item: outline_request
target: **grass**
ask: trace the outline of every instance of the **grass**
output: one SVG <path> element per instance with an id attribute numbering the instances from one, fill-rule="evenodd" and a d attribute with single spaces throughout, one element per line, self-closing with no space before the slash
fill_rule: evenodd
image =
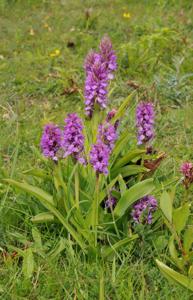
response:
<path id="1" fill-rule="evenodd" d="M 191 0 L 127 1 L 121 0 L 77 1 L 0 0 L 0 37 L 1 41 L 0 58 L 0 159 L 1 177 L 23 178 L 22 172 L 40 164 L 38 148 L 42 125 L 51 120 L 62 121 L 67 111 L 80 110 L 83 105 L 82 91 L 84 80 L 83 61 L 89 49 L 96 48 L 100 39 L 104 33 L 108 33 L 118 54 L 119 68 L 111 95 L 112 106 L 117 106 L 133 89 L 134 83 L 138 88 L 138 98 L 151 98 L 157 107 L 157 134 L 155 146 L 169 155 L 158 172 L 159 176 L 169 177 L 178 172 L 179 165 L 182 160 L 193 159 L 192 149 L 193 143 L 193 92 L 192 88 L 193 40 L 192 36 L 193 30 L 193 6 Z M 36 299 L 40 300 L 47 299 L 98 299 L 101 271 L 98 263 L 88 262 L 74 253 L 71 247 L 67 247 L 60 257 L 53 259 L 36 258 L 35 274 L 32 279 L 24 279 L 21 268 L 21 261 L 16 258 L 0 259 L 0 299 Z M 154 235 L 141 245 L 133 244 L 131 248 L 125 249 L 121 259 L 114 262 L 106 261 L 103 270 L 105 299 L 192 299 L 193 295 L 185 289 L 168 282 L 164 279 L 155 265 L 154 258 L 163 255 L 160 247 L 154 245 Z M 21 245 L 11 233 L 16 232 L 25 235 L 28 241 L 32 240 L 30 219 L 38 205 L 32 199 L 20 194 L 16 196 L 10 188 L 0 185 L 1 208 L 0 206 L 1 220 L 0 233 L 1 239 L 0 250 L 12 245 Z M 51 249 L 59 239 L 61 233 L 45 227 L 41 229 L 44 244 L 47 249 Z M 136 103 L 132 103 L 128 116 L 128 130 L 134 131 L 133 114 Z M 123 17 L 123 13 L 131 14 L 127 19 Z"/>

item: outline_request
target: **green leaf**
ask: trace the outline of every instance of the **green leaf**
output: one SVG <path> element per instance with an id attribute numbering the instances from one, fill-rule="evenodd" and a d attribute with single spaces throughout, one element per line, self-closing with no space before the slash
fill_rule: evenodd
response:
<path id="1" fill-rule="evenodd" d="M 168 267 L 168 266 L 156 259 L 156 263 L 158 266 L 160 270 L 167 279 L 170 279 L 176 282 L 193 291 L 193 280 L 184 275 L 181 274 Z"/>
<path id="2" fill-rule="evenodd" d="M 108 194 L 108 193 L 112 188 L 118 180 L 118 176 L 112 180 L 106 187 L 106 188 L 99 193 L 99 205 L 103 200 Z"/>
<path id="3" fill-rule="evenodd" d="M 127 110 L 130 103 L 132 99 L 136 94 L 136 91 L 133 91 L 122 103 L 117 112 L 114 118 L 112 118 L 111 122 L 112 124 L 117 120 L 121 118 L 125 113 L 126 109 Z"/>
<path id="4" fill-rule="evenodd" d="M 173 223 L 178 234 L 183 230 L 187 222 L 188 218 L 190 214 L 190 207 L 189 203 L 187 203 L 182 206 L 178 208 L 173 211 Z"/>
<path id="5" fill-rule="evenodd" d="M 31 175 L 36 177 L 43 178 L 50 178 L 51 180 L 51 177 L 49 173 L 41 169 L 36 168 L 35 170 L 35 168 L 33 169 L 34 168 L 27 170 L 22 173 L 24 174 Z"/>
<path id="6" fill-rule="evenodd" d="M 58 256 L 66 247 L 66 240 L 63 238 L 60 239 L 60 240 L 52 251 L 48 253 L 48 257 L 53 259 L 54 258 Z"/>
<path id="7" fill-rule="evenodd" d="M 53 214 L 49 212 L 42 212 L 44 213 L 37 214 L 37 215 L 32 217 L 31 220 L 34 223 L 51 222 L 54 221 L 55 218 Z"/>
<path id="8" fill-rule="evenodd" d="M 63 216 L 58 210 L 49 203 L 42 201 L 42 204 L 56 216 L 56 217 L 67 230 L 77 242 L 84 251 L 85 249 L 85 245 L 81 237 L 74 229 L 70 224 Z"/>
<path id="9" fill-rule="evenodd" d="M 170 254 L 172 258 L 172 259 L 174 262 L 178 267 L 178 269 L 179 267 L 182 271 L 183 269 L 184 264 L 182 259 L 178 257 L 178 253 L 176 249 L 174 241 L 175 239 L 174 240 L 174 236 L 173 234 L 170 238 L 168 245 Z"/>
<path id="10" fill-rule="evenodd" d="M 127 162 L 133 161 L 131 160 L 146 152 L 146 150 L 135 149 L 137 150 L 130 151 L 128 154 L 124 155 L 124 157 L 118 160 L 115 164 L 113 168 L 113 170 L 117 168 L 121 167 L 127 164 L 129 163 Z"/>
<path id="11" fill-rule="evenodd" d="M 30 278 L 32 276 L 34 269 L 34 259 L 33 255 L 32 250 L 31 248 L 27 248 L 23 253 L 23 261 L 22 270 L 25 278 Z"/>
<path id="12" fill-rule="evenodd" d="M 121 247 L 125 246 L 131 242 L 132 241 L 138 238 L 138 235 L 136 234 L 134 235 L 130 236 L 132 237 L 128 237 L 126 238 L 121 240 L 113 245 L 109 246 L 111 247 L 106 247 L 102 249 L 102 255 L 104 258 L 108 257 L 115 252 L 117 252 Z"/>
<path id="13" fill-rule="evenodd" d="M 70 224 L 63 216 L 53 205 L 50 200 L 52 199 L 52 196 L 50 195 L 38 188 L 35 188 L 34 187 L 27 184 L 21 183 L 17 182 L 13 180 L 8 179 L 5 181 L 31 194 L 33 193 L 34 196 L 37 195 L 37 197 L 42 204 L 57 218 L 66 229 L 72 236 L 77 242 L 84 251 L 85 249 L 85 245 L 81 237 L 74 229 Z M 35 193 L 34 190 L 34 188 L 35 189 Z"/>
<path id="14" fill-rule="evenodd" d="M 169 222 L 172 223 L 172 199 L 169 194 L 168 192 L 164 191 L 161 196 L 160 201 L 160 207 L 164 215 Z"/>
<path id="15" fill-rule="evenodd" d="M 122 178 L 127 177 L 133 175 L 140 174 L 138 173 L 143 173 L 149 171 L 148 169 L 142 166 L 138 165 L 129 165 L 125 166 L 121 168 L 113 169 L 111 172 L 111 177 L 113 178 L 119 174 L 120 174 L 124 177 Z"/>
<path id="16" fill-rule="evenodd" d="M 170 238 L 168 245 L 170 254 L 173 259 L 175 260 L 178 256 L 178 254 L 176 248 L 174 244 L 174 237 L 173 234 Z"/>
<path id="17" fill-rule="evenodd" d="M 123 133 L 121 138 L 117 141 L 113 150 L 113 159 L 112 166 L 115 160 L 116 162 L 117 157 L 119 157 L 126 144 L 128 143 L 129 137 L 128 130 L 124 130 L 126 131 Z"/>
<path id="18" fill-rule="evenodd" d="M 127 189 L 127 187 L 125 181 L 124 181 L 122 176 L 120 174 L 118 178 L 118 179 L 120 191 L 121 193 L 121 195 L 123 195 Z"/>
<path id="19" fill-rule="evenodd" d="M 187 226 L 189 227 L 185 230 L 184 235 L 183 244 L 185 252 L 189 252 L 191 246 L 193 242 L 193 226 Z"/>
<path id="20" fill-rule="evenodd" d="M 127 190 L 120 199 L 115 208 L 114 213 L 119 217 L 123 216 L 126 211 L 129 207 L 131 205 L 136 201 L 145 196 L 149 194 L 153 191 L 155 187 L 152 178 L 148 179 L 147 179 L 136 184 Z"/>
<path id="21" fill-rule="evenodd" d="M 30 185 L 27 183 L 18 182 L 14 180 L 10 179 L 4 179 L 3 181 L 8 183 L 15 187 L 20 189 L 34 196 L 40 200 L 46 201 L 53 205 L 54 205 L 54 203 L 53 196 L 49 194 L 43 190 L 37 187 Z"/>

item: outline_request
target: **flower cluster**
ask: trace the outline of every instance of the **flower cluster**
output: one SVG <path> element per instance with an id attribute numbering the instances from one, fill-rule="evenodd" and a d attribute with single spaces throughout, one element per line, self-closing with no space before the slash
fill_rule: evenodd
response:
<path id="1" fill-rule="evenodd" d="M 107 97 L 109 80 L 113 78 L 113 73 L 117 67 L 116 60 L 116 56 L 112 48 L 112 44 L 109 38 L 106 35 L 102 40 L 100 46 L 100 52 L 98 53 L 91 51 L 88 55 L 85 61 L 85 66 L 84 66 L 86 74 L 85 87 L 85 111 L 87 116 L 91 118 L 93 113 L 94 107 L 96 103 L 103 109 L 106 108 L 107 102 Z"/>
<path id="2" fill-rule="evenodd" d="M 183 182 L 186 189 L 188 189 L 190 184 L 193 183 L 193 164 L 190 162 L 184 162 L 181 166 L 180 170 L 184 177 L 184 178 Z"/>
<path id="3" fill-rule="evenodd" d="M 114 147 L 115 141 L 116 141 L 118 136 L 117 133 L 117 129 L 118 123 L 112 124 L 109 122 L 115 114 L 116 111 L 113 111 L 113 113 L 107 115 L 106 121 L 102 124 L 99 125 L 98 130 L 97 138 L 97 142 L 92 148 L 90 155 L 91 161 L 90 159 L 91 164 L 95 169 L 99 173 L 103 173 L 106 175 L 108 172 L 108 168 L 107 170 L 108 165 L 108 161 L 112 151 Z M 93 149 L 101 149 L 99 148 L 103 149 L 102 151 L 104 154 L 104 158 L 103 162 L 105 166 L 105 168 L 98 168 L 95 166 L 101 166 L 101 162 L 102 156 L 101 158 L 102 152 L 100 155 L 96 155 L 94 161 L 92 158 L 93 154 Z M 96 153 L 96 151 L 94 151 L 95 155 Z"/>
<path id="4" fill-rule="evenodd" d="M 58 159 L 57 154 L 60 148 L 61 148 L 62 138 L 62 132 L 58 126 L 54 124 L 47 124 L 44 128 L 44 129 L 41 140 L 41 148 L 43 153 L 45 157 L 51 158 L 52 160 L 57 161 Z"/>
<path id="5" fill-rule="evenodd" d="M 114 125 L 108 124 L 110 123 L 106 123 L 102 125 L 99 125 L 98 131 L 98 135 L 97 137 L 98 141 L 100 141 L 104 143 L 104 144 L 108 146 L 110 153 L 113 150 L 115 142 L 117 139 L 117 133 L 115 128 Z"/>
<path id="6" fill-rule="evenodd" d="M 193 173 L 193 164 L 190 162 L 186 162 L 182 164 L 180 169 L 182 174 L 186 177 L 188 177 L 188 178 L 192 177 Z"/>
<path id="7" fill-rule="evenodd" d="M 104 63 L 106 67 L 108 75 L 108 79 L 112 79 L 114 78 L 113 73 L 117 68 L 117 58 L 113 49 L 112 50 L 112 45 L 111 41 L 108 36 L 104 36 L 103 39 L 102 39 L 99 47 L 101 56 L 102 58 L 102 63 Z"/>
<path id="8" fill-rule="evenodd" d="M 100 63 L 101 62 L 101 58 L 100 54 L 97 53 L 92 50 L 88 53 L 88 54 L 85 60 L 84 68 L 87 75 L 88 74 L 90 73 L 88 72 L 92 72 L 93 65 L 96 63 Z"/>
<path id="9" fill-rule="evenodd" d="M 103 143 L 104 142 L 98 141 L 97 143 L 92 146 L 90 153 L 90 162 L 93 167 L 97 173 L 97 174 L 102 173 L 106 175 L 108 174 L 108 166 L 109 156 L 110 154 L 108 146 Z"/>
<path id="10" fill-rule="evenodd" d="M 150 102 L 142 102 L 137 106 L 136 115 L 136 124 L 138 131 L 138 144 L 142 144 L 146 143 L 151 140 L 154 136 L 154 108 L 152 103 Z"/>
<path id="11" fill-rule="evenodd" d="M 116 203 L 117 202 L 115 197 L 114 197 L 110 194 L 106 201 L 105 202 L 105 208 L 108 209 L 110 208 L 111 209 L 115 207 Z"/>
<path id="12" fill-rule="evenodd" d="M 140 199 L 133 207 L 132 213 L 131 214 L 133 218 L 134 222 L 139 223 L 144 223 L 151 224 L 152 222 L 152 212 L 154 212 L 157 208 L 157 201 L 153 196 L 149 195 Z"/>
<path id="13" fill-rule="evenodd" d="M 76 113 L 71 113 L 73 114 L 69 114 L 65 120 L 66 125 L 64 127 L 63 138 L 62 143 L 62 147 L 64 151 L 64 157 L 71 155 L 82 163 L 84 163 L 84 159 L 81 156 L 84 149 L 84 142 L 83 127 L 82 120 L 78 117 Z"/>
<path id="14" fill-rule="evenodd" d="M 90 67 L 92 71 L 89 71 L 85 82 L 85 111 L 87 116 L 92 117 L 92 115 L 94 108 L 95 103 L 96 103 L 102 108 L 106 108 L 107 98 L 107 88 L 108 84 L 107 77 L 106 66 L 97 61 L 91 66 Z"/>

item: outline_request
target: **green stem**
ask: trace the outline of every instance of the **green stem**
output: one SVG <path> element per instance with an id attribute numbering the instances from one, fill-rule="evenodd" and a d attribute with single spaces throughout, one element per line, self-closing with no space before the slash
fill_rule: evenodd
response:
<path id="1" fill-rule="evenodd" d="M 99 200 L 99 177 L 97 174 L 96 181 L 95 195 L 94 200 L 94 219 L 93 217 L 94 221 L 93 227 L 95 238 L 95 247 L 97 247 L 97 232 L 98 220 Z"/>
<path id="2" fill-rule="evenodd" d="M 114 215 L 114 212 L 112 206 L 110 209 L 111 209 L 111 211 L 114 227 L 117 235 L 120 239 L 120 236 L 116 223 Z M 108 197 L 112 196 L 110 194 L 110 192 L 106 181 L 105 183 L 106 186 Z"/>
<path id="3" fill-rule="evenodd" d="M 184 194 L 183 204 L 187 203 L 188 201 L 189 194 L 189 190 L 190 189 L 186 188 Z"/>
<path id="4" fill-rule="evenodd" d="M 79 177 L 78 170 L 78 166 L 77 164 L 77 168 L 76 168 L 74 176 L 75 176 L 75 197 L 76 207 L 79 208 Z"/>
<path id="5" fill-rule="evenodd" d="M 113 220 L 113 222 L 117 236 L 118 236 L 119 239 L 120 237 L 120 236 L 116 223 L 115 219 L 114 214 L 113 208 L 111 206 L 111 212 Z"/>
<path id="6" fill-rule="evenodd" d="M 143 173 L 139 173 L 138 175 L 137 182 L 140 182 L 144 174 Z M 144 164 L 144 153 L 141 158 L 141 164 L 140 164 L 143 168 Z"/>

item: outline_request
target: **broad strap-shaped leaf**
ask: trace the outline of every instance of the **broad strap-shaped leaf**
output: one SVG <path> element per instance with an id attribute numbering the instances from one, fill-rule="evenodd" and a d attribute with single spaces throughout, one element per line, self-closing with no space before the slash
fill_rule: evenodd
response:
<path id="1" fill-rule="evenodd" d="M 120 137 L 116 143 L 114 149 L 113 149 L 111 166 L 113 165 L 117 158 L 118 156 L 119 158 L 120 154 L 124 148 L 126 146 L 124 145 L 128 143 L 130 136 L 129 138 L 128 130 L 125 130 Z"/>
<path id="2" fill-rule="evenodd" d="M 29 193 L 34 195 L 34 197 L 37 193 L 37 197 L 42 204 L 57 218 L 66 229 L 72 236 L 77 242 L 84 251 L 85 249 L 85 245 L 82 239 L 80 234 L 78 234 L 70 224 L 63 216 L 53 205 L 51 202 L 49 196 L 47 200 L 47 195 L 50 196 L 50 195 L 43 191 L 43 193 L 42 194 L 42 190 L 38 188 L 38 193 L 36 187 L 34 193 L 34 187 L 27 184 L 27 188 L 25 184 L 12 180 L 9 179 L 5 181 Z M 40 192 L 41 190 L 41 194 Z"/>
<path id="3" fill-rule="evenodd" d="M 165 191 L 164 191 L 161 196 L 160 201 L 160 207 L 163 213 L 163 214 L 167 220 L 168 221 L 171 223 L 172 223 L 172 203 L 173 205 L 172 197 L 170 197 L 169 193 Z"/>
<path id="4" fill-rule="evenodd" d="M 111 246 L 106 247 L 103 249 L 102 250 L 102 255 L 104 258 L 108 257 L 112 254 L 118 251 L 121 247 L 125 246 L 131 242 L 132 241 L 138 238 L 138 236 L 139 235 L 135 234 L 130 237 L 128 237 L 119 241 L 113 245 Z"/>
<path id="5" fill-rule="evenodd" d="M 123 178 L 133 175 L 140 174 L 138 173 L 143 173 L 148 171 L 150 170 L 142 166 L 138 165 L 128 165 L 120 168 L 115 169 L 115 167 L 111 172 L 111 177 L 113 178 L 117 176 L 119 174 L 121 174 Z"/>
<path id="6" fill-rule="evenodd" d="M 112 124 L 117 120 L 121 118 L 125 113 L 126 109 L 127 110 L 130 103 L 133 98 L 136 94 L 136 91 L 133 91 L 122 103 L 119 108 L 116 114 L 112 119 L 111 122 Z"/>
<path id="7" fill-rule="evenodd" d="M 124 194 L 127 189 L 127 186 L 124 180 L 123 179 L 123 178 L 120 174 L 118 177 L 119 186 L 121 194 L 122 196 Z"/>
<path id="8" fill-rule="evenodd" d="M 190 251 L 190 248 L 193 242 L 193 226 L 191 225 L 189 225 L 185 231 L 184 234 L 183 243 L 184 249 L 186 253 Z"/>
<path id="9" fill-rule="evenodd" d="M 193 291 L 193 279 L 189 278 L 186 276 L 177 272 L 166 265 L 160 261 L 156 259 L 156 263 L 158 266 L 160 270 L 166 278 L 170 279 L 176 282 Z"/>
<path id="10" fill-rule="evenodd" d="M 134 150 L 132 150 L 127 153 L 129 154 L 123 155 L 125 156 L 118 160 L 117 160 L 114 166 L 113 165 L 113 170 L 111 171 L 114 171 L 114 169 L 119 168 L 127 164 L 135 158 L 145 153 L 146 151 L 147 150 L 136 149 Z"/>
<path id="11" fill-rule="evenodd" d="M 178 266 L 179 269 L 183 270 L 184 262 L 184 260 L 178 256 L 178 253 L 176 249 L 174 241 L 175 241 L 174 236 L 173 234 L 170 238 L 168 245 L 170 254 L 174 263 Z"/>
<path id="12" fill-rule="evenodd" d="M 85 249 L 85 245 L 79 233 L 75 231 L 73 227 L 70 224 L 63 216 L 58 210 L 49 203 L 44 203 L 46 202 L 41 201 L 44 206 L 47 207 L 48 210 L 53 213 L 56 217 L 62 224 L 72 236 L 77 242 L 84 251 Z"/>
<path id="13" fill-rule="evenodd" d="M 18 182 L 14 180 L 10 179 L 4 179 L 3 181 L 8 183 L 15 187 L 20 189 L 34 196 L 40 200 L 46 201 L 53 205 L 55 205 L 54 203 L 53 196 L 48 193 L 40 188 L 38 187 L 33 186 L 28 184 L 29 183 Z"/>
<path id="14" fill-rule="evenodd" d="M 82 239 L 80 234 L 74 230 L 74 229 L 70 224 L 63 216 L 58 210 L 49 203 L 44 203 L 46 202 L 41 201 L 44 206 L 47 207 L 48 210 L 53 213 L 56 217 L 62 224 L 72 236 L 77 242 L 84 251 L 85 249 L 85 245 Z"/>
<path id="15" fill-rule="evenodd" d="M 136 184 L 127 190 L 120 199 L 117 204 L 114 211 L 115 215 L 119 217 L 123 216 L 127 209 L 136 201 L 145 196 L 149 194 L 153 191 L 155 187 L 152 178 L 148 179 L 147 179 Z"/>
<path id="16" fill-rule="evenodd" d="M 184 229 L 189 217 L 190 213 L 190 205 L 191 204 L 187 203 L 182 206 L 178 208 L 173 211 L 173 223 L 178 234 Z"/>

